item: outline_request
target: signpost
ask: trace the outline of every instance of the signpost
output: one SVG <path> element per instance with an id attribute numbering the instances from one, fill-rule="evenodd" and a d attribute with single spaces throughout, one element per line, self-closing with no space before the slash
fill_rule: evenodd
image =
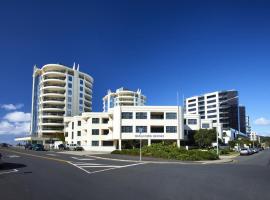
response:
<path id="1" fill-rule="evenodd" d="M 139 160 L 142 161 L 142 154 L 141 150 L 142 144 L 141 134 L 142 132 L 142 128 L 139 128 L 140 138 L 140 156 Z"/>

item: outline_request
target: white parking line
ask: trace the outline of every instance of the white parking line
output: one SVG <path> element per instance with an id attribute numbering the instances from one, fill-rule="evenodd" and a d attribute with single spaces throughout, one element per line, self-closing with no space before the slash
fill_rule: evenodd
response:
<path id="1" fill-rule="evenodd" d="M 85 161 L 95 160 L 96 159 L 86 158 L 82 158 L 74 157 L 70 157 L 76 160 Z"/>
<path id="2" fill-rule="evenodd" d="M 16 155 L 9 155 L 6 157 L 11 158 L 17 158 L 21 156 Z"/>
<path id="3" fill-rule="evenodd" d="M 58 156 L 55 154 L 47 154 L 45 155 L 54 156 Z"/>
<path id="4" fill-rule="evenodd" d="M 19 171 L 16 169 L 14 169 L 9 171 L 3 172 L 1 172 L 0 175 L 5 174 L 14 173 Z"/>
<path id="5" fill-rule="evenodd" d="M 145 163 L 138 163 L 126 165 L 107 165 L 95 163 L 81 163 L 77 164 L 79 163 L 68 162 L 72 165 L 89 174 L 92 174 L 100 172 L 108 171 L 110 170 L 123 168 L 130 167 L 143 164 L 147 164 Z M 106 169 L 98 170 L 94 171 L 90 172 L 92 171 L 85 170 L 88 168 L 94 168 L 92 169 L 101 168 L 108 168 Z"/>

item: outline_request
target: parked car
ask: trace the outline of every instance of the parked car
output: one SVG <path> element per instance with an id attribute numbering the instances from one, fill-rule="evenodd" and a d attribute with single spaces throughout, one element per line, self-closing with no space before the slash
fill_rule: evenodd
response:
<path id="1" fill-rule="evenodd" d="M 84 150 L 83 147 L 79 146 L 77 146 L 77 148 L 76 146 L 74 150 L 77 151 L 83 151 Z"/>
<path id="2" fill-rule="evenodd" d="M 70 150 L 75 150 L 75 148 L 79 145 L 75 144 L 67 144 L 67 148 Z"/>
<path id="3" fill-rule="evenodd" d="M 251 151 L 247 148 L 243 148 L 241 149 L 240 150 L 240 155 L 250 155 L 251 153 Z"/>
<path id="4" fill-rule="evenodd" d="M 250 151 L 251 149 L 252 153 L 258 153 L 258 152 L 257 148 L 251 148 Z"/>
<path id="5" fill-rule="evenodd" d="M 69 150 L 69 148 L 64 144 L 59 144 L 58 147 L 59 150 Z"/>
<path id="6" fill-rule="evenodd" d="M 27 150 L 32 150 L 33 145 L 29 143 L 28 143 L 24 145 L 26 151 Z"/>
<path id="7" fill-rule="evenodd" d="M 32 150 L 37 151 L 45 151 L 44 146 L 41 144 L 34 144 L 32 148 Z"/>

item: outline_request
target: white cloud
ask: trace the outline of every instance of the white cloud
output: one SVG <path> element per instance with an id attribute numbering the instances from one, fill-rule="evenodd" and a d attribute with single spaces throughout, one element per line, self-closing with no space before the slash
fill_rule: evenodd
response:
<path id="1" fill-rule="evenodd" d="M 4 119 L 10 122 L 29 122 L 31 118 L 31 114 L 29 113 L 27 113 L 15 111 L 16 112 L 13 112 L 9 113 L 4 116 Z"/>
<path id="2" fill-rule="evenodd" d="M 21 108 L 25 105 L 21 104 L 15 104 L 17 105 L 11 104 L 4 104 L 0 106 L 2 107 L 0 108 L 7 110 L 16 110 Z"/>
<path id="3" fill-rule="evenodd" d="M 257 125 L 267 126 L 270 125 L 270 120 L 267 119 L 263 117 L 257 119 L 253 122 Z"/>
<path id="4" fill-rule="evenodd" d="M 4 134 L 17 135 L 22 134 L 29 133 L 30 129 L 30 122 L 10 122 L 3 120 L 5 121 L 0 121 L 0 135 Z"/>

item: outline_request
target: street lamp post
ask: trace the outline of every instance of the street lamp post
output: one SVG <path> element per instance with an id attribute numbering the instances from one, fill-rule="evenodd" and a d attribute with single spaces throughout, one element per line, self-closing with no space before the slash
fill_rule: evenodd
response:
<path id="1" fill-rule="evenodd" d="M 142 149 L 141 151 L 142 143 L 141 135 L 142 131 L 142 128 L 139 128 L 140 138 L 140 156 L 139 160 L 142 161 Z"/>

